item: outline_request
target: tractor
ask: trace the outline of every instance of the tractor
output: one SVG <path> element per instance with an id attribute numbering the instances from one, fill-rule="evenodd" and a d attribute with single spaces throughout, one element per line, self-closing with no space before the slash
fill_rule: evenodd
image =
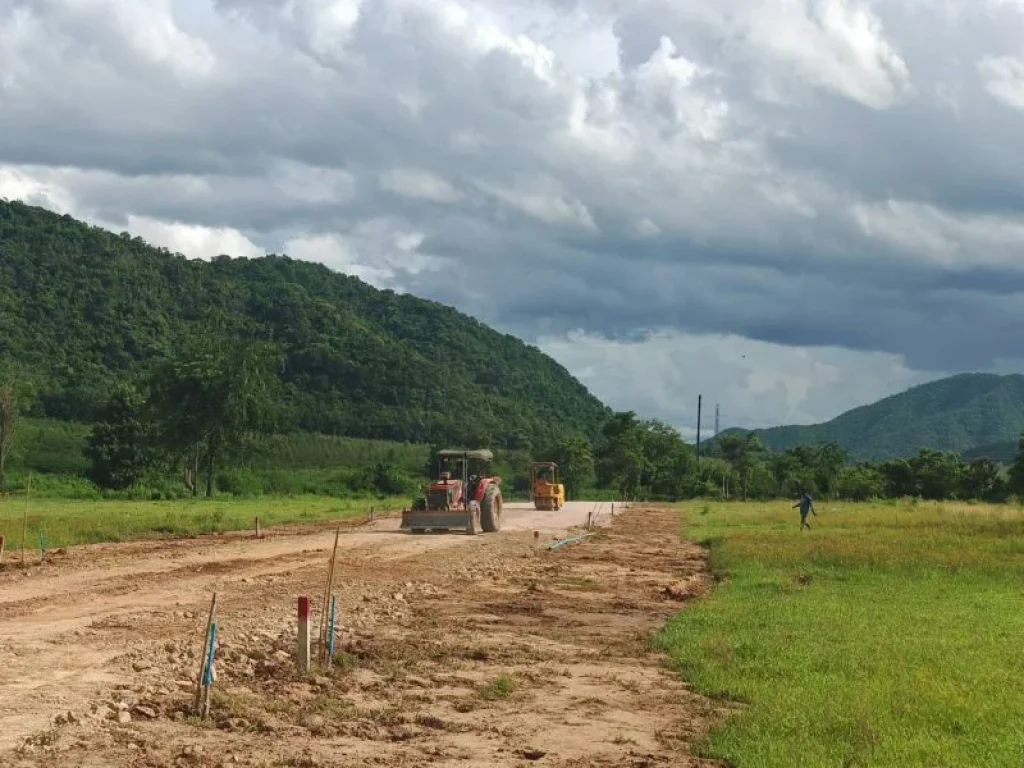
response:
<path id="1" fill-rule="evenodd" d="M 565 492 L 564 485 L 559 483 L 558 466 L 555 462 L 534 462 L 531 466 L 531 485 L 533 502 L 536 510 L 557 511 L 565 504 Z"/>
<path id="2" fill-rule="evenodd" d="M 500 485 L 501 478 L 491 474 L 492 451 L 486 450 L 449 450 L 438 451 L 438 470 L 436 478 L 429 483 L 425 497 L 418 497 L 409 511 L 403 511 L 400 528 L 420 534 L 430 531 L 464 530 L 470 536 L 482 532 L 496 532 L 500 530 L 503 501 Z"/>

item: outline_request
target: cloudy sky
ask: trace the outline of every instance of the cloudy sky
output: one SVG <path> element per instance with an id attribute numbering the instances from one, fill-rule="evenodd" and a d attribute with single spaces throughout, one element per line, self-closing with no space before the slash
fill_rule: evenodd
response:
<path id="1" fill-rule="evenodd" d="M 1024 0 L 253 0 L 0 0 L 0 196 L 40 204 L 199 257 L 285 252 L 394 288 L 444 301 L 548 350 L 609 404 L 665 419 L 691 432 L 697 393 L 704 393 L 708 420 L 720 402 L 723 428 L 825 420 L 850 407 L 954 371 L 1020 369 L 1024 282 Z"/>

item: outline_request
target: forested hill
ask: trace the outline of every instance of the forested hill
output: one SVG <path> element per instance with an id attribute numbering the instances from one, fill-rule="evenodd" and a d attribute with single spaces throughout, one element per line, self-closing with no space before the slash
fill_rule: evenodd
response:
<path id="1" fill-rule="evenodd" d="M 851 410 L 826 423 L 808 426 L 788 426 L 756 431 L 771 450 L 780 451 L 802 444 L 838 443 L 855 459 L 885 459 L 913 455 L 923 448 L 959 452 L 969 455 L 990 453 L 987 448 L 999 447 L 1001 459 L 1007 444 L 1014 446 L 1024 427 L 1024 375 L 962 374 L 919 386 L 869 405 Z"/>
<path id="2" fill-rule="evenodd" d="M 32 379 L 34 415 L 81 421 L 93 421 L 116 381 L 141 375 L 196 326 L 216 314 L 218 323 L 282 345 L 284 351 L 282 428 L 385 439 L 501 445 L 536 444 L 569 433 L 596 434 L 611 412 L 557 362 L 517 338 L 499 333 L 447 306 L 373 287 L 320 265 L 277 256 L 253 259 L 220 257 L 210 262 L 188 259 L 124 234 L 116 235 L 40 208 L 0 200 L 0 363 L 14 365 L 22 379 Z"/>

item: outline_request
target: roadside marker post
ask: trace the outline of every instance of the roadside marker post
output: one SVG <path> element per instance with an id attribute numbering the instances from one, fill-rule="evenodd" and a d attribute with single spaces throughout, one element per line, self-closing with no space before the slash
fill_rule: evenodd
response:
<path id="1" fill-rule="evenodd" d="M 255 516 L 255 531 L 257 540 L 262 538 L 259 516 Z"/>
<path id="2" fill-rule="evenodd" d="M 39 534 L 40 554 L 40 560 L 42 563 L 45 559 L 46 549 L 46 541 L 47 543 L 45 531 L 40 530 Z"/>
<path id="3" fill-rule="evenodd" d="M 211 636 L 215 625 L 218 597 L 216 591 L 212 597 L 206 630 L 204 636 L 204 643 L 202 652 L 200 656 L 200 667 L 194 695 L 193 709 L 197 715 L 202 715 L 201 708 L 203 701 L 204 680 L 206 676 L 206 671 L 207 659 L 210 655 L 211 643 Z"/>
<path id="4" fill-rule="evenodd" d="M 296 662 L 299 672 L 308 673 L 310 661 L 310 634 L 309 630 L 310 608 L 310 597 L 298 597 L 298 641 Z"/>
<path id="5" fill-rule="evenodd" d="M 216 649 L 218 629 L 218 624 L 215 622 L 211 624 L 208 641 L 208 652 L 205 662 L 205 667 L 202 679 L 203 692 L 202 703 L 201 716 L 204 720 L 209 716 L 211 700 L 211 693 L 213 684 L 215 680 L 215 675 L 214 664 Z"/>
<path id="6" fill-rule="evenodd" d="M 318 638 L 318 661 L 322 664 L 326 663 L 325 657 L 327 650 L 327 634 L 330 606 L 330 597 L 333 593 L 333 587 L 337 555 L 341 529 L 340 523 L 336 532 L 333 551 L 330 559 L 325 589 L 322 602 Z"/>
<path id="7" fill-rule="evenodd" d="M 5 537 L 2 535 L 0 535 L 0 562 L 2 564 L 5 550 Z"/>
<path id="8" fill-rule="evenodd" d="M 327 650 L 326 669 L 331 670 L 333 663 L 335 648 L 335 633 L 337 610 L 337 597 L 332 594 L 331 602 L 328 643 Z"/>

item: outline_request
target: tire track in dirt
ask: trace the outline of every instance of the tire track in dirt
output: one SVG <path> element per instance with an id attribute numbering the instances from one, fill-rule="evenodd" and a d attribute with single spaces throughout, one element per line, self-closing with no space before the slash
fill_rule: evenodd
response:
<path id="1" fill-rule="evenodd" d="M 31 559 L 26 569 L 10 559 L 0 567 L 0 750 L 11 747 L 27 734 L 46 726 L 58 709 L 71 709 L 98 696 L 98 691 L 124 679 L 122 671 L 110 669 L 127 644 L 142 642 L 154 625 L 169 624 L 167 631 L 180 632 L 202 609 L 211 591 L 246 587 L 246 581 L 288 579 L 304 569 L 320 567 L 333 541 L 337 521 L 266 529 L 264 538 L 256 540 L 251 532 L 236 532 L 199 537 L 83 546 L 51 552 L 44 563 Z M 414 537 L 398 533 L 396 518 L 380 518 L 368 525 L 354 519 L 340 522 L 345 533 L 340 543 L 347 558 L 360 562 L 376 559 L 401 558 L 451 547 L 472 546 L 476 539 L 460 536 Z M 576 504 L 553 520 L 541 520 L 550 531 L 583 520 L 590 505 Z M 509 504 L 508 526 L 538 521 L 532 506 Z"/>
<path id="2" fill-rule="evenodd" d="M 292 664 L 294 599 L 300 592 L 318 598 L 333 532 L 311 532 L 284 546 L 264 541 L 200 543 L 171 563 L 159 547 L 147 549 L 133 576 L 114 555 L 104 567 L 114 575 L 107 584 L 96 571 L 87 577 L 91 610 L 71 588 L 50 611 L 28 612 L 30 601 L 0 598 L 0 637 L 18 636 L 0 645 L 0 733 L 40 731 L 17 750 L 11 737 L 0 743 L 0 764 L 34 768 L 59 762 L 90 768 L 117 764 L 158 768 L 197 765 L 580 766 L 714 765 L 691 757 L 688 746 L 720 716 L 719 706 L 691 693 L 648 649 L 648 638 L 682 603 L 665 598 L 664 587 L 683 582 L 686 600 L 704 593 L 704 551 L 678 540 L 678 517 L 670 511 L 637 509 L 619 517 L 588 542 L 552 552 L 534 550 L 528 530 L 478 537 L 409 537 L 352 531 L 339 561 L 339 665 L 330 674 L 296 675 Z M 186 718 L 187 680 L 195 675 L 206 600 L 212 588 L 221 590 L 221 636 L 214 716 L 209 724 L 195 725 Z M 65 669 L 66 678 L 46 677 L 36 686 L 33 669 Z M 70 709 L 73 723 L 47 729 L 53 714 Z M 18 626 L 40 628 L 46 635 L 28 643 Z M 233 557 L 217 566 L 215 552 Z"/>

